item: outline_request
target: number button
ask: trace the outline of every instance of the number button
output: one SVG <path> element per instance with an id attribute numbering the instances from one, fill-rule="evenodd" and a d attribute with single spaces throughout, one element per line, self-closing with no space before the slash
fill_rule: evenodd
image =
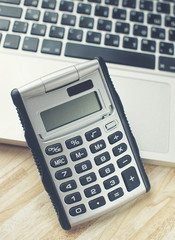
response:
<path id="1" fill-rule="evenodd" d="M 89 203 L 90 208 L 93 210 L 102 206 L 106 204 L 105 198 L 104 197 L 100 197 L 98 198 L 97 198 L 93 200 L 92 199 Z"/>
<path id="2" fill-rule="evenodd" d="M 87 156 L 87 152 L 85 148 L 81 148 L 83 149 L 80 149 L 71 153 L 70 156 L 72 160 L 72 161 L 76 161 L 86 157 Z"/>
<path id="3" fill-rule="evenodd" d="M 104 153 L 99 155 L 94 158 L 96 165 L 100 165 L 110 160 L 110 156 L 108 152 L 104 152 Z"/>
<path id="4" fill-rule="evenodd" d="M 62 156 L 61 156 L 54 158 L 50 161 L 50 165 L 55 168 L 58 167 L 62 166 L 66 164 L 67 164 L 67 159 L 64 155 Z"/>
<path id="5" fill-rule="evenodd" d="M 124 194 L 123 189 L 121 188 L 119 188 L 115 190 L 109 193 L 108 192 L 108 197 L 110 201 L 113 201 L 123 196 Z"/>
<path id="6" fill-rule="evenodd" d="M 98 184 L 91 187 L 84 190 L 85 196 L 88 198 L 100 193 L 101 191 L 101 189 L 99 185 Z"/>
<path id="7" fill-rule="evenodd" d="M 72 190 L 77 188 L 77 185 L 75 181 L 73 180 L 69 180 L 71 181 L 68 181 L 64 183 L 63 182 L 60 186 L 60 190 L 63 192 L 71 191 Z"/>
<path id="8" fill-rule="evenodd" d="M 90 141 L 95 139 L 101 136 L 101 132 L 100 128 L 96 128 L 92 130 L 86 133 L 85 132 L 85 136 L 88 142 L 89 141 Z"/>
<path id="9" fill-rule="evenodd" d="M 75 169 L 77 173 L 81 173 L 87 171 L 92 168 L 92 165 L 90 161 L 88 160 L 86 161 L 85 161 L 79 164 L 75 165 Z"/>
<path id="10" fill-rule="evenodd" d="M 81 177 L 79 178 L 81 179 L 79 179 L 82 186 L 92 183 L 92 182 L 96 181 L 97 178 L 96 177 L 95 173 L 90 173 Z"/>
<path id="11" fill-rule="evenodd" d="M 113 151 L 114 156 L 117 156 L 121 154 L 127 150 L 127 145 L 124 143 L 122 143 L 112 149 Z"/>
<path id="12" fill-rule="evenodd" d="M 56 179 L 61 180 L 72 176 L 72 172 L 70 168 L 66 168 L 61 170 L 60 170 L 55 173 L 55 175 Z"/>
<path id="13" fill-rule="evenodd" d="M 104 167 L 99 170 L 99 173 L 101 177 L 105 177 L 109 175 L 115 171 L 115 169 L 113 165 L 114 164 L 110 164 Z"/>
<path id="14" fill-rule="evenodd" d="M 86 208 L 85 208 L 84 204 L 80 204 L 80 205 L 73 207 L 69 210 L 70 215 L 72 216 L 76 216 L 82 214 L 86 212 Z"/>
<path id="15" fill-rule="evenodd" d="M 102 149 L 106 148 L 106 145 L 104 140 L 101 140 L 95 143 L 90 145 L 90 149 L 92 153 L 95 153 L 102 150 Z"/>
<path id="16" fill-rule="evenodd" d="M 82 145 L 83 142 L 81 136 L 76 136 L 76 137 L 69 139 L 65 142 L 68 149 L 71 149 L 80 145 Z"/>
<path id="17" fill-rule="evenodd" d="M 116 143 L 117 142 L 122 139 L 123 135 L 122 132 L 118 131 L 108 136 L 109 143 L 112 144 Z"/>
<path id="18" fill-rule="evenodd" d="M 79 192 L 75 192 L 75 193 L 67 195 L 64 200 L 66 202 L 64 203 L 70 204 L 77 203 L 75 202 L 81 201 L 82 198 Z"/>
<path id="19" fill-rule="evenodd" d="M 63 146 L 59 143 L 51 145 L 50 145 L 47 147 L 46 147 L 45 151 L 47 155 L 53 155 L 59 153 L 63 151 L 62 147 Z"/>
<path id="20" fill-rule="evenodd" d="M 112 187 L 117 185 L 118 183 L 119 185 L 119 180 L 117 176 L 115 176 L 111 178 L 105 181 L 104 181 L 103 185 L 104 184 L 105 189 L 109 189 L 112 188 Z"/>
<path id="21" fill-rule="evenodd" d="M 137 173 L 134 167 L 131 167 L 127 169 L 122 172 L 122 176 L 125 183 L 126 187 L 129 192 L 136 188 L 140 185 L 140 181 L 138 177 Z"/>

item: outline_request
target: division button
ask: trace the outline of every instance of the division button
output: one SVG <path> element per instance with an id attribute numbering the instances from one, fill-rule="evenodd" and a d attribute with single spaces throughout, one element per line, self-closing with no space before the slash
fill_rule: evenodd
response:
<path id="1" fill-rule="evenodd" d="M 106 204 L 105 198 L 104 197 L 100 197 L 98 198 L 97 198 L 93 200 L 92 199 L 89 203 L 89 205 L 92 210 L 96 209 Z"/>
<path id="2" fill-rule="evenodd" d="M 116 143 L 117 142 L 122 139 L 123 135 L 121 131 L 118 131 L 108 136 L 109 143 L 112 144 Z"/>
<path id="3" fill-rule="evenodd" d="M 86 208 L 85 208 L 84 204 L 80 204 L 80 205 L 73 207 L 69 210 L 70 215 L 72 216 L 76 216 L 82 214 L 86 212 Z"/>
<path id="4" fill-rule="evenodd" d="M 136 188 L 140 185 L 140 181 L 137 174 L 136 169 L 133 167 L 131 167 L 127 169 L 122 172 L 122 176 L 127 189 L 129 192 Z"/>

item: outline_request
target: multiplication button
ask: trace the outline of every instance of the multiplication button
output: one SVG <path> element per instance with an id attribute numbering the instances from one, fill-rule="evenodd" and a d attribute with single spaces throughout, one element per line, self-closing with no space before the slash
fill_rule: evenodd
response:
<path id="1" fill-rule="evenodd" d="M 127 145 L 124 143 L 122 143 L 112 149 L 114 156 L 117 156 L 121 154 L 127 150 Z"/>
<path id="2" fill-rule="evenodd" d="M 139 186 L 140 185 L 140 181 L 137 174 L 136 169 L 133 167 L 131 167 L 127 169 L 122 172 L 122 176 L 127 189 L 129 192 L 133 190 Z"/>

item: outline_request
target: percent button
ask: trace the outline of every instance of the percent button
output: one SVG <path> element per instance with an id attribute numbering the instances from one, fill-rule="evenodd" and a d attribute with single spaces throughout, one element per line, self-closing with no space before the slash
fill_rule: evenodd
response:
<path id="1" fill-rule="evenodd" d="M 81 136 L 78 136 L 74 137 L 70 139 L 66 140 L 66 142 L 65 142 L 68 149 L 72 149 L 72 148 L 82 145 L 83 142 Z"/>

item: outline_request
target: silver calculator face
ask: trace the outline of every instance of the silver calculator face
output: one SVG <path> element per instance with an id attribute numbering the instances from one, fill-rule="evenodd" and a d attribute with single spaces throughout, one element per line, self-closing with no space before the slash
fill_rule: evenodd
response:
<path id="1" fill-rule="evenodd" d="M 80 77 L 78 81 L 74 81 L 53 91 L 35 96 L 26 98 L 24 103 L 41 149 L 58 194 L 71 226 L 74 226 L 110 211 L 135 198 L 146 191 L 140 170 L 135 160 L 135 156 L 132 150 L 119 115 L 102 71 L 98 65 L 98 61 L 96 61 L 96 70 Z"/>

